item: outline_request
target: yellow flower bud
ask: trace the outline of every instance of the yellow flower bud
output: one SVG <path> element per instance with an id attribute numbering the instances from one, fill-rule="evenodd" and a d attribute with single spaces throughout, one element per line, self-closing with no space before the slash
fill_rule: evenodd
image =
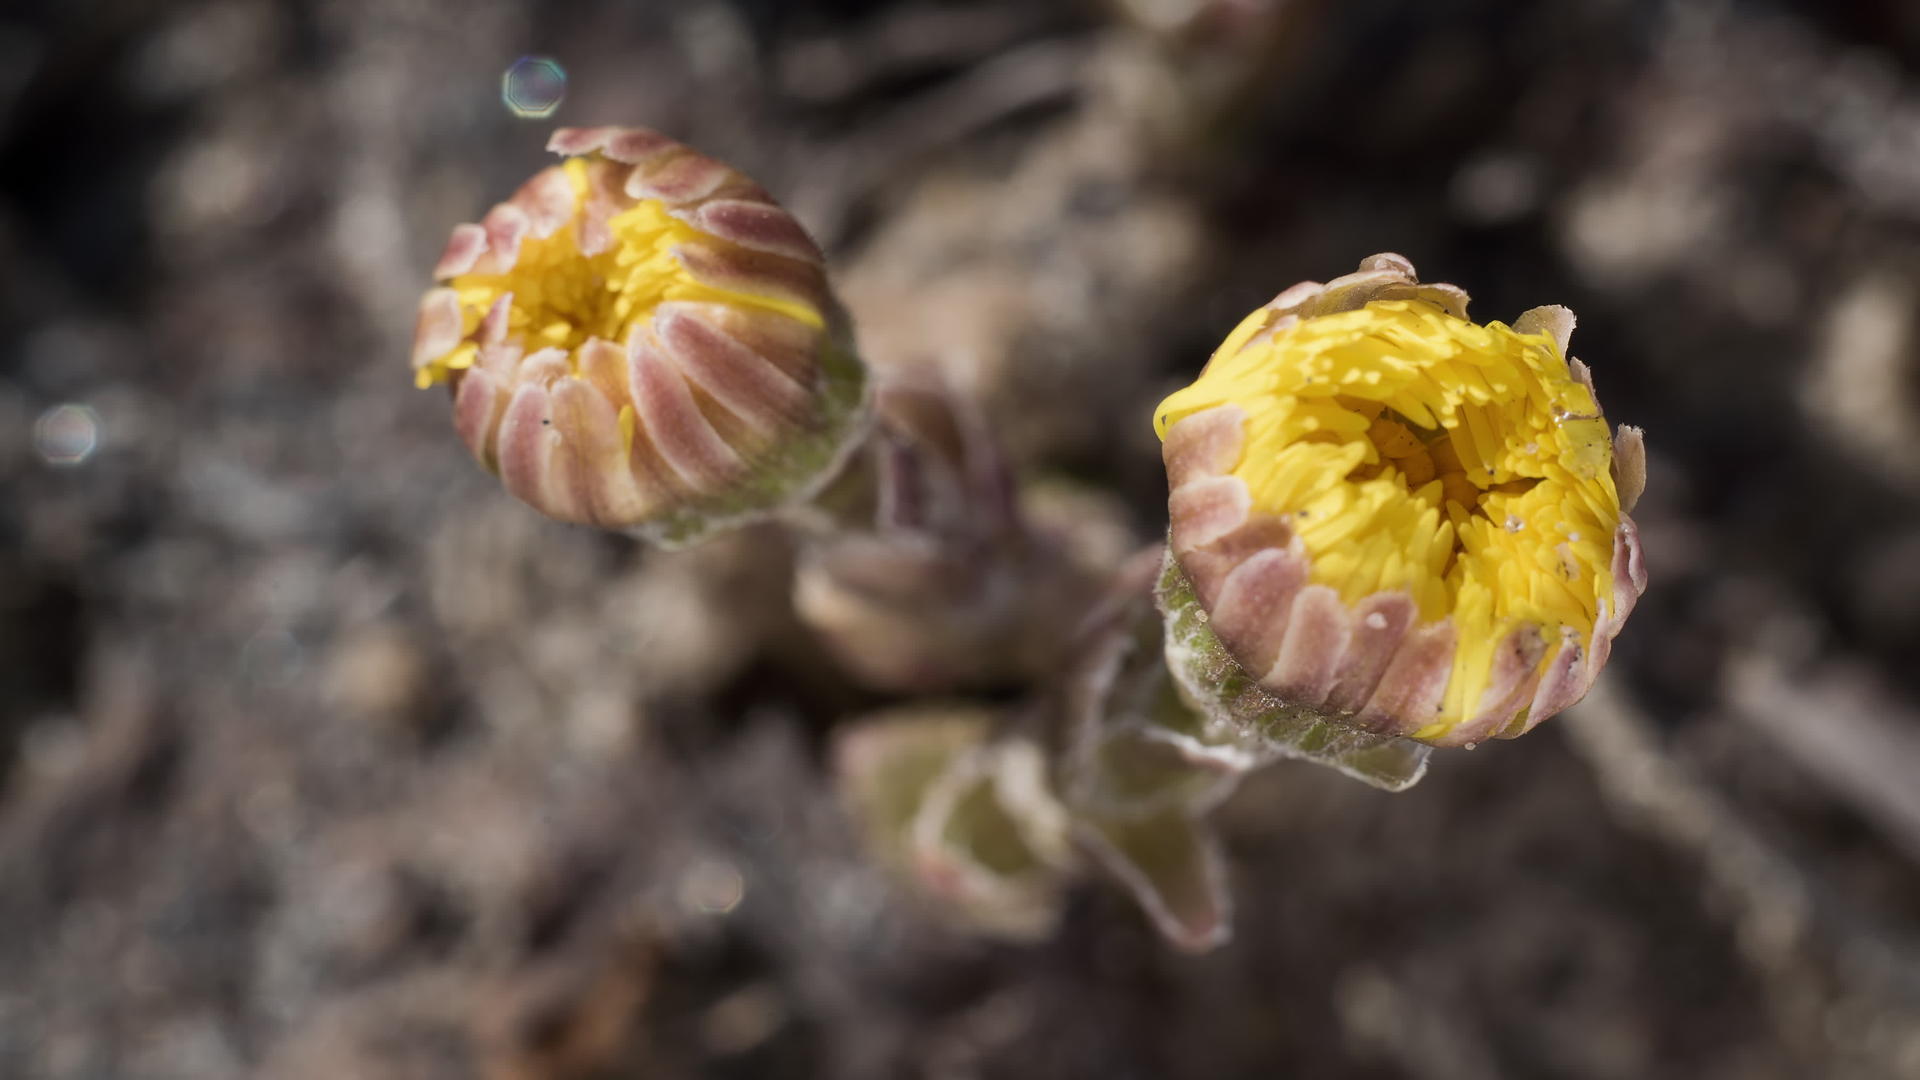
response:
<path id="1" fill-rule="evenodd" d="M 683 543 L 714 527 L 806 496 L 835 469 L 858 433 L 865 382 L 844 315 L 827 284 L 821 253 L 797 222 L 747 177 L 668 138 L 640 128 L 559 129 L 548 145 L 566 160 L 539 173 L 477 223 L 456 226 L 421 305 L 412 358 L 417 385 L 451 387 L 456 428 L 474 455 L 518 498 L 560 520 L 631 530 L 664 542 Z"/>
<path id="2" fill-rule="evenodd" d="M 1464 291 L 1418 281 L 1404 258 L 1381 254 L 1334 283 L 1296 286 L 1247 318 L 1225 341 L 1195 383 L 1164 400 L 1156 414 L 1172 489 L 1170 547 L 1214 633 L 1245 672 L 1279 699 L 1380 731 L 1447 746 L 1516 735 L 1581 698 L 1646 583 L 1636 528 L 1626 514 L 1645 477 L 1638 431 L 1609 432 L 1584 365 L 1564 355 L 1574 318 L 1565 308 L 1534 308 L 1511 325 L 1469 322 Z"/>

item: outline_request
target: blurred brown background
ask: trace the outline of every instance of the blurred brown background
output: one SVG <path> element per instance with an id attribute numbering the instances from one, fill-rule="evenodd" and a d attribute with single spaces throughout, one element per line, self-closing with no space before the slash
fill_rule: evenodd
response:
<path id="1" fill-rule="evenodd" d="M 1830 4 L 1707 0 L 1129 0 L 1125 2 L 336 0 L 10 0 L 0 24 L 0 1076 L 29 1078 L 1150 1077 L 1920 1077 L 1920 7 L 1898 0 Z M 1471 290 L 1481 319 L 1564 302 L 1613 419 L 1647 427 L 1652 477 L 1640 518 L 1654 580 L 1595 699 L 1522 741 L 1442 754 L 1419 788 L 1391 797 L 1301 764 L 1257 775 L 1223 812 L 1239 919 L 1235 943 L 1199 959 L 1170 953 L 1114 888 L 1078 890 L 1059 939 L 1035 948 L 986 944 L 931 923 L 860 857 L 821 767 L 831 725 L 883 701 L 854 687 L 792 625 L 782 538 L 762 529 L 672 556 L 536 517 L 470 464 L 436 394 L 412 391 L 405 360 L 414 303 L 442 239 L 538 167 L 551 123 L 654 125 L 758 176 L 821 237 L 875 362 L 946 364 L 987 396 L 1024 469 L 1116 492 L 1150 538 L 1165 496 L 1147 413 L 1246 311 L 1299 278 L 1327 278 L 1384 249 Z M 567 96 L 551 120 L 519 119 L 501 101 L 502 72 L 529 53 L 564 65 Z"/>

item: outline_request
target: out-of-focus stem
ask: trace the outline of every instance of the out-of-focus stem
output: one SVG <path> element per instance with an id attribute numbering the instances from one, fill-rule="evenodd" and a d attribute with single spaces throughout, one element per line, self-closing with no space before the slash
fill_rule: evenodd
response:
<path id="1" fill-rule="evenodd" d="M 853 460 L 796 519 L 806 534 L 796 571 L 795 608 L 846 668 L 872 687 L 892 691 L 938 692 L 1035 680 L 1057 667 L 1104 568 L 1083 566 L 1070 555 L 1068 539 L 1037 528 L 1024 511 L 1006 457 L 975 404 L 941 382 L 896 380 L 876 387 L 873 426 Z"/>

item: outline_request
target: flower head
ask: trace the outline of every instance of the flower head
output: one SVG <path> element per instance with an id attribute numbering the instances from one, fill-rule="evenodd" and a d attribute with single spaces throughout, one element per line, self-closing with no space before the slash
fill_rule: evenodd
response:
<path id="1" fill-rule="evenodd" d="M 548 144 L 566 160 L 540 172 L 477 223 L 456 226 L 421 305 L 412 358 L 417 385 L 452 387 L 456 428 L 473 453 L 516 496 L 559 520 L 633 529 L 667 541 L 684 541 L 722 521 L 772 508 L 805 492 L 829 474 L 852 441 L 865 381 L 844 318 L 827 284 L 820 252 L 798 223 L 745 176 L 663 136 L 638 128 L 559 129 Z"/>
<path id="2" fill-rule="evenodd" d="M 1448 746 L 1516 735 L 1582 697 L 1645 583 L 1637 534 L 1626 512 L 1644 477 L 1637 430 L 1609 433 L 1584 366 L 1564 355 L 1574 317 L 1564 308 L 1534 308 L 1511 325 L 1468 321 L 1465 294 L 1453 286 L 1419 283 L 1405 259 L 1381 254 L 1334 283 L 1297 285 L 1241 322 L 1193 384 L 1166 399 L 1155 414 L 1171 479 L 1171 549 L 1221 642 L 1249 675 L 1282 698 L 1380 730 Z"/>

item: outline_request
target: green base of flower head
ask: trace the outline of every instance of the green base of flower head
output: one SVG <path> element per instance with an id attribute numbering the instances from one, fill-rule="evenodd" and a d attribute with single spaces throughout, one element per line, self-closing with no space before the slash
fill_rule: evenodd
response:
<path id="1" fill-rule="evenodd" d="M 835 333 L 819 357 L 821 382 L 815 394 L 818 411 L 807 432 L 782 438 L 751 461 L 749 472 L 728 485 L 723 493 L 706 499 L 694 500 L 627 530 L 632 535 L 666 549 L 685 548 L 719 533 L 774 516 L 788 507 L 808 501 L 836 477 L 864 438 L 869 424 L 870 385 L 867 370 L 851 343 L 851 334 L 843 329 Z"/>
<path id="2" fill-rule="evenodd" d="M 1371 732 L 1308 707 L 1291 704 L 1260 685 L 1237 664 L 1215 634 L 1188 578 L 1168 551 L 1156 590 L 1156 602 L 1164 619 L 1166 664 L 1195 716 L 1194 721 L 1211 729 L 1191 734 L 1209 743 L 1229 739 L 1264 757 L 1289 757 L 1310 760 L 1387 791 L 1402 791 L 1423 777 L 1431 747 L 1408 739 Z"/>

